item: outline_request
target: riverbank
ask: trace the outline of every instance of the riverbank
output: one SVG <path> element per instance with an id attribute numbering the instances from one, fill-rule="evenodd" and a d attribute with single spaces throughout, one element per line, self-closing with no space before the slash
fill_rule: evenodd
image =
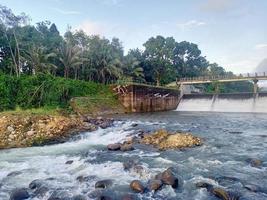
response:
<path id="1" fill-rule="evenodd" d="M 0 149 L 37 146 L 49 144 L 60 143 L 67 141 L 71 137 L 75 134 L 78 134 L 82 132 L 88 132 L 96 130 L 98 127 L 105 128 L 112 125 L 113 120 L 105 118 L 92 116 L 93 115 L 81 115 L 77 113 L 67 113 L 66 110 L 49 110 L 37 109 L 35 110 L 14 111 L 4 112 L 0 113 Z"/>

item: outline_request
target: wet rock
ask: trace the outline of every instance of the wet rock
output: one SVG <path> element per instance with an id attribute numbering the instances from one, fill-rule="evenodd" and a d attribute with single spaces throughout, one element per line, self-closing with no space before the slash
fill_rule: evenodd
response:
<path id="1" fill-rule="evenodd" d="M 125 196 L 124 194 L 121 198 L 121 200 L 136 200 L 136 197 L 135 196 L 130 194 L 126 194 Z"/>
<path id="2" fill-rule="evenodd" d="M 228 133 L 233 134 L 242 134 L 244 132 L 238 131 L 231 131 Z"/>
<path id="3" fill-rule="evenodd" d="M 229 196 L 227 192 L 221 188 L 213 188 L 211 191 L 211 193 L 220 199 L 225 200 L 229 200 Z"/>
<path id="4" fill-rule="evenodd" d="M 72 160 L 70 160 L 65 163 L 65 164 L 70 165 L 75 161 Z"/>
<path id="5" fill-rule="evenodd" d="M 244 188 L 252 192 L 256 192 L 254 193 L 261 191 L 261 188 L 255 185 L 244 185 Z"/>
<path id="6" fill-rule="evenodd" d="M 259 168 L 262 166 L 263 162 L 261 160 L 257 159 L 251 159 L 250 162 L 250 164 L 252 167 Z"/>
<path id="7" fill-rule="evenodd" d="M 112 151 L 116 151 L 120 150 L 121 146 L 121 144 L 117 143 L 115 144 L 110 144 L 107 146 L 108 150 Z"/>
<path id="8" fill-rule="evenodd" d="M 42 180 L 36 179 L 37 180 L 33 180 L 29 185 L 29 188 L 33 190 L 37 188 L 39 188 L 44 184 Z"/>
<path id="9" fill-rule="evenodd" d="M 205 188 L 209 191 L 211 191 L 213 189 L 213 185 L 205 182 L 198 182 L 197 184 L 196 182 L 196 187 L 199 188 Z"/>
<path id="10" fill-rule="evenodd" d="M 42 197 L 47 196 L 45 195 L 49 192 L 49 188 L 45 186 L 42 186 L 38 188 L 34 191 L 33 195 L 37 197 Z"/>
<path id="11" fill-rule="evenodd" d="M 85 196 L 81 195 L 77 195 L 71 198 L 73 199 L 70 200 L 87 200 L 87 198 Z"/>
<path id="12" fill-rule="evenodd" d="M 133 167 L 133 171 L 138 174 L 142 174 L 145 170 L 143 166 L 139 165 L 134 165 Z"/>
<path id="13" fill-rule="evenodd" d="M 104 189 L 98 189 L 94 191 L 89 193 L 88 197 L 90 198 L 88 199 L 106 200 L 110 200 L 117 199 L 115 193 L 113 191 Z"/>
<path id="14" fill-rule="evenodd" d="M 216 177 L 215 180 L 222 186 L 228 187 L 230 185 L 240 182 L 240 179 L 236 178 L 236 177 L 220 176 L 221 177 Z"/>
<path id="15" fill-rule="evenodd" d="M 129 170 L 134 167 L 137 163 L 136 161 L 132 160 L 128 160 L 124 162 L 123 161 L 123 166 L 124 170 Z"/>
<path id="16" fill-rule="evenodd" d="M 134 148 L 132 144 L 124 144 L 120 146 L 120 150 L 123 151 L 130 151 L 134 150 Z"/>
<path id="17" fill-rule="evenodd" d="M 148 184 L 148 189 L 151 191 L 156 191 L 160 189 L 163 184 L 161 180 L 150 180 Z"/>
<path id="18" fill-rule="evenodd" d="M 112 186 L 113 183 L 112 180 L 100 180 L 102 181 L 97 181 L 95 184 L 95 188 L 103 188 L 104 189 Z"/>
<path id="19" fill-rule="evenodd" d="M 137 127 L 138 125 L 139 124 L 135 123 L 130 126 L 134 127 Z"/>
<path id="20" fill-rule="evenodd" d="M 179 184 L 179 182 L 178 178 L 175 177 L 173 173 L 170 169 L 166 170 L 161 174 L 161 180 L 164 184 L 169 185 L 170 185 L 174 188 L 178 188 Z"/>
<path id="21" fill-rule="evenodd" d="M 49 197 L 48 200 L 64 200 L 58 197 Z"/>
<path id="22" fill-rule="evenodd" d="M 111 122 L 104 122 L 100 124 L 100 128 L 105 129 L 113 125 L 112 124 Z"/>
<path id="23" fill-rule="evenodd" d="M 144 193 L 145 189 L 145 188 L 141 182 L 137 180 L 135 180 L 130 183 L 130 188 L 134 191 L 140 193 Z"/>
<path id="24" fill-rule="evenodd" d="M 10 173 L 6 176 L 8 177 L 12 177 L 17 176 L 23 173 L 20 171 L 14 171 Z"/>
<path id="25" fill-rule="evenodd" d="M 96 179 L 97 177 L 93 175 L 91 176 L 81 176 L 83 175 L 79 176 L 75 179 L 77 180 L 82 183 L 82 182 L 86 182 Z"/>
<path id="26" fill-rule="evenodd" d="M 16 189 L 11 192 L 10 196 L 10 200 L 21 200 L 28 199 L 30 196 L 28 192 L 25 188 L 19 188 L 21 189 Z"/>
<path id="27" fill-rule="evenodd" d="M 100 196 L 98 199 L 101 200 L 113 200 L 113 198 L 109 196 L 105 195 Z"/>

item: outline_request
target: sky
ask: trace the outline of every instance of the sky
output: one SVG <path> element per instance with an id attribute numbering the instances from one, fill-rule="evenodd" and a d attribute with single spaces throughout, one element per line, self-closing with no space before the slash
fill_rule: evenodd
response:
<path id="1" fill-rule="evenodd" d="M 159 35 L 166 36 L 172 36 L 178 41 L 187 41 L 196 43 L 210 62 L 215 62 L 224 67 L 224 68 L 237 74 L 242 73 L 253 72 L 258 64 L 267 57 L 267 0 L 44 0 L 0 0 L 0 4 L 9 7 L 17 14 L 24 12 L 30 16 L 32 25 L 41 21 L 48 20 L 56 24 L 62 35 L 70 25 L 73 30 L 83 29 L 87 34 L 98 34 L 107 38 L 118 37 L 122 42 L 126 52 L 132 48 L 138 48 L 143 49 L 143 45 L 150 37 Z"/>

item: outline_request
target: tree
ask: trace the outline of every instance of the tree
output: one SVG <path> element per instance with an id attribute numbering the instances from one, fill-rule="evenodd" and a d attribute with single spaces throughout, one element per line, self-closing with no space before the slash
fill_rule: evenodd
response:
<path id="1" fill-rule="evenodd" d="M 139 50 L 138 49 L 136 50 L 130 50 L 126 56 L 124 57 L 123 70 L 123 75 L 126 79 L 130 79 L 134 81 L 138 81 L 143 82 L 145 81 L 144 76 L 144 71 L 142 67 L 141 66 L 141 62 L 138 58 L 140 54 L 138 54 Z"/>
<path id="2" fill-rule="evenodd" d="M 69 77 L 69 73 L 70 69 L 74 69 L 75 71 L 75 79 L 77 79 L 78 75 L 78 66 L 82 64 L 80 57 L 81 52 L 78 46 L 72 46 L 68 41 L 64 42 L 60 49 L 60 57 L 59 59 L 62 64 L 63 64 L 64 68 L 64 77 L 67 78 Z"/>
<path id="3" fill-rule="evenodd" d="M 181 77 L 190 76 L 190 77 L 195 76 L 199 76 L 203 74 L 206 70 L 208 65 L 208 63 L 205 57 L 201 56 L 201 52 L 196 44 L 183 41 L 184 42 L 176 43 L 174 51 L 174 65 L 177 71 L 177 76 Z"/>
<path id="4" fill-rule="evenodd" d="M 54 53 L 48 53 L 47 55 L 45 48 L 41 47 L 38 47 L 34 45 L 30 47 L 28 51 L 25 51 L 24 56 L 25 61 L 30 65 L 32 70 L 32 74 L 43 73 L 50 73 L 57 68 L 49 59 L 52 58 L 56 57 L 56 54 Z"/>
<path id="5" fill-rule="evenodd" d="M 110 81 L 118 79 L 121 76 L 122 72 L 122 61 L 120 57 L 120 46 L 115 46 L 113 43 L 112 46 L 109 40 L 104 38 L 100 38 L 99 36 L 92 36 L 89 43 L 89 51 L 90 65 L 94 67 L 97 71 L 97 80 L 103 83 L 106 83 Z"/>
<path id="6" fill-rule="evenodd" d="M 29 18 L 23 12 L 21 15 L 17 15 L 13 14 L 12 10 L 7 8 L 7 7 L 0 5 L 0 22 L 2 34 L 3 34 L 7 42 L 9 50 L 9 53 L 12 59 L 13 64 L 15 73 L 18 76 L 16 77 L 20 76 L 21 70 L 21 59 L 19 43 L 16 33 L 16 28 L 20 26 L 20 25 L 24 25 L 28 22 Z"/>
<path id="7" fill-rule="evenodd" d="M 171 37 L 165 38 L 161 36 L 157 36 L 156 38 L 153 37 L 148 40 L 144 45 L 145 49 L 144 53 L 145 61 L 149 63 L 150 70 L 154 71 L 153 72 L 154 78 L 155 79 L 158 86 L 159 86 L 161 81 L 162 77 L 166 75 L 168 71 L 172 68 L 173 60 L 172 62 L 172 57 L 175 46 L 175 42 L 174 38 Z"/>

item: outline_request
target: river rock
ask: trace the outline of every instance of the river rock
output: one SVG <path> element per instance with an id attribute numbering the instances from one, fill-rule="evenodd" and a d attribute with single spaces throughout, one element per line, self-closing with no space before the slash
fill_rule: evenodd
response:
<path id="1" fill-rule="evenodd" d="M 220 199 L 225 200 L 229 200 L 229 196 L 227 192 L 221 188 L 213 188 L 211 191 L 211 193 Z"/>
<path id="2" fill-rule="evenodd" d="M 77 195 L 71 198 L 73 199 L 70 200 L 87 200 L 87 198 L 85 196 L 81 195 Z"/>
<path id="3" fill-rule="evenodd" d="M 31 130 L 26 133 L 28 137 L 29 137 L 33 136 L 36 132 L 32 130 Z"/>
<path id="4" fill-rule="evenodd" d="M 38 179 L 35 179 L 37 180 L 33 180 L 29 185 L 29 188 L 33 190 L 39 188 L 44 184 L 42 180 Z"/>
<path id="5" fill-rule="evenodd" d="M 198 182 L 197 184 L 196 182 L 196 187 L 199 188 L 205 188 L 209 191 L 211 191 L 213 189 L 213 185 L 205 182 Z"/>
<path id="6" fill-rule="evenodd" d="M 49 188 L 45 186 L 43 186 L 36 188 L 36 189 L 33 194 L 34 196 L 38 197 L 42 197 L 47 196 L 45 195 L 49 192 Z"/>
<path id="7" fill-rule="evenodd" d="M 130 183 L 130 188 L 134 191 L 140 193 L 144 193 L 145 189 L 145 188 L 141 182 L 137 180 L 135 180 Z"/>
<path id="8" fill-rule="evenodd" d="M 254 193 L 261 191 L 261 188 L 260 187 L 255 185 L 251 185 L 247 184 L 248 185 L 244 185 L 243 187 L 248 190 L 252 192 L 256 192 Z"/>
<path id="9" fill-rule="evenodd" d="M 28 199 L 30 196 L 28 192 L 25 188 L 18 188 L 20 189 L 16 189 L 11 192 L 10 196 L 10 200 L 21 200 Z"/>
<path id="10" fill-rule="evenodd" d="M 79 176 L 75 179 L 82 183 L 83 182 L 87 182 L 93 180 L 97 178 L 98 177 L 93 175 L 89 176 L 81 176 L 83 175 Z"/>
<path id="11" fill-rule="evenodd" d="M 127 195 L 123 195 L 121 198 L 121 200 L 136 200 L 136 197 L 134 195 L 130 194 L 125 194 Z"/>
<path id="12" fill-rule="evenodd" d="M 250 164 L 252 167 L 259 168 L 261 167 L 263 162 L 261 160 L 257 159 L 251 159 L 250 162 Z"/>
<path id="13" fill-rule="evenodd" d="M 190 147 L 198 146 L 202 144 L 201 139 L 189 133 L 180 133 L 178 132 L 174 133 L 170 133 L 165 130 L 159 130 L 152 134 L 149 134 L 145 135 L 143 139 L 141 139 L 141 143 L 145 144 L 149 144 L 153 145 L 161 150 L 174 149 L 179 149 L 183 148 Z"/>
<path id="14" fill-rule="evenodd" d="M 132 144 L 123 144 L 122 146 L 121 144 L 120 150 L 123 151 L 130 151 L 134 150 L 134 148 Z"/>
<path id="15" fill-rule="evenodd" d="M 70 165 L 75 161 L 72 160 L 68 160 L 70 161 L 66 161 L 65 164 Z"/>
<path id="16" fill-rule="evenodd" d="M 20 171 L 14 171 L 10 173 L 6 176 L 8 177 L 12 177 L 17 176 L 23 173 Z"/>
<path id="17" fill-rule="evenodd" d="M 178 188 L 179 184 L 179 182 L 178 178 L 175 177 L 173 173 L 169 168 L 168 170 L 165 170 L 161 175 L 160 174 L 158 178 L 156 176 L 156 179 L 160 178 L 161 178 L 161 180 L 164 184 L 169 185 L 170 185 L 174 188 Z"/>
<path id="18" fill-rule="evenodd" d="M 13 128 L 13 126 L 8 126 L 7 129 L 7 131 L 12 132 L 16 129 Z"/>
<path id="19" fill-rule="evenodd" d="M 116 151 L 120 150 L 121 146 L 121 144 L 117 143 L 113 144 L 110 144 L 107 146 L 108 150 L 112 151 Z"/>
<path id="20" fill-rule="evenodd" d="M 124 170 L 129 170 L 134 167 L 137 163 L 136 161 L 132 160 L 128 160 L 124 162 L 123 161 L 123 166 Z"/>
<path id="21" fill-rule="evenodd" d="M 161 180 L 155 180 L 157 179 L 153 180 L 150 180 L 148 184 L 148 189 L 151 191 L 156 191 L 160 189 L 163 184 Z"/>
<path id="22" fill-rule="evenodd" d="M 99 200 L 113 200 L 113 198 L 109 196 L 105 195 L 101 195 L 99 198 Z"/>
<path id="23" fill-rule="evenodd" d="M 104 189 L 112 186 L 113 183 L 112 180 L 106 179 L 108 180 L 104 180 L 98 181 L 95 183 L 95 188 L 103 188 Z"/>

